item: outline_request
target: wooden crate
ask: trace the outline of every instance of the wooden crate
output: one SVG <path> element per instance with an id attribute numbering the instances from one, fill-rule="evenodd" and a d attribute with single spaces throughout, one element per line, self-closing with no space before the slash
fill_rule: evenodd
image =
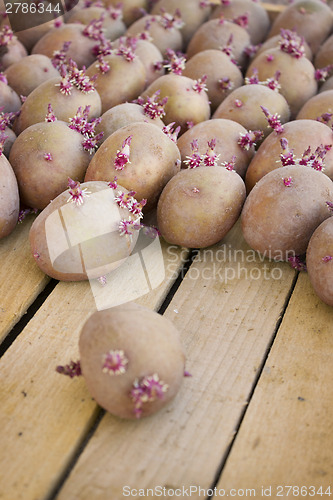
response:
<path id="1" fill-rule="evenodd" d="M 173 497 L 198 499 L 210 497 L 211 489 L 216 488 L 215 498 L 222 496 L 271 498 L 300 496 L 310 498 L 327 498 L 333 475 L 333 387 L 333 309 L 325 305 L 315 296 L 306 274 L 296 272 L 286 263 L 273 263 L 256 257 L 244 241 L 238 223 L 220 244 L 198 253 L 162 244 L 166 275 L 162 284 L 136 301 L 159 312 L 174 322 L 180 332 L 187 355 L 187 369 L 192 376 L 184 379 L 180 392 L 171 404 L 155 415 L 138 421 L 125 421 L 107 414 L 97 406 L 88 393 L 83 378 L 71 380 L 56 373 L 55 367 L 78 357 L 77 340 L 83 323 L 97 309 L 89 283 L 55 283 L 38 270 L 32 258 L 28 243 L 28 231 L 35 216 L 29 216 L 10 236 L 0 242 L 0 333 L 2 341 L 1 376 L 1 457 L 0 500 L 117 500 L 127 497 Z"/>

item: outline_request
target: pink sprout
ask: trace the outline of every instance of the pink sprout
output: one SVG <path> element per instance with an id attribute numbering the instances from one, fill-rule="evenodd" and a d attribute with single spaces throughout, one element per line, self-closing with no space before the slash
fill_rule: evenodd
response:
<path id="1" fill-rule="evenodd" d="M 251 84 L 258 84 L 260 83 L 258 75 L 258 69 L 253 67 L 252 74 L 250 77 L 246 77 L 244 81 L 246 85 Z"/>
<path id="2" fill-rule="evenodd" d="M 230 90 L 232 90 L 234 86 L 234 84 L 230 79 L 229 77 L 224 77 L 218 80 L 218 82 L 219 88 L 224 92 Z"/>
<path id="3" fill-rule="evenodd" d="M 186 122 L 187 129 L 189 129 L 193 128 L 194 124 L 195 123 L 191 120 Z"/>
<path id="4" fill-rule="evenodd" d="M 283 182 L 286 187 L 291 187 L 293 183 L 293 181 L 292 177 L 285 177 L 287 178 L 282 178 Z"/>
<path id="5" fill-rule="evenodd" d="M 2 130 L 0 133 L 0 156 L 2 156 L 4 148 L 5 142 L 8 137 L 7 134 L 6 136 Z"/>
<path id="6" fill-rule="evenodd" d="M 267 62 L 271 62 L 274 61 L 274 55 L 272 54 L 267 54 L 266 59 Z"/>
<path id="7" fill-rule="evenodd" d="M 106 7 L 106 9 L 111 19 L 115 20 L 120 19 L 122 19 L 123 13 L 122 8 L 122 4 L 120 3 L 114 6 L 112 5 Z M 104 3 L 103 2 L 101 6 L 104 7 Z M 93 4 L 96 5 L 96 2 Z"/>
<path id="8" fill-rule="evenodd" d="M 314 153 L 311 152 L 311 147 L 309 146 L 304 152 L 301 159 L 297 161 L 299 165 L 308 166 L 315 169 L 315 170 L 322 171 L 324 170 L 324 159 L 327 153 L 332 147 L 332 145 L 325 145 L 321 145 L 317 147 Z"/>
<path id="9" fill-rule="evenodd" d="M 289 150 L 288 140 L 285 138 L 281 138 L 280 143 L 282 148 L 285 152 L 280 154 L 280 158 L 282 165 L 283 166 L 294 165 L 296 164 L 295 157 L 293 150 Z"/>
<path id="10" fill-rule="evenodd" d="M 0 81 L 6 85 L 8 85 L 8 81 L 5 74 L 2 72 L 0 72 Z"/>
<path id="11" fill-rule="evenodd" d="M 123 57 L 126 61 L 131 62 L 135 59 L 135 52 L 137 44 L 137 40 L 139 40 L 135 37 L 122 37 L 119 39 L 120 43 L 119 46 L 115 52 L 115 54 Z"/>
<path id="12" fill-rule="evenodd" d="M 226 168 L 226 169 L 230 171 L 234 171 L 235 169 L 236 161 L 236 157 L 237 156 L 233 155 L 230 161 L 226 161 L 222 163 L 221 162 L 221 166 Z"/>
<path id="13" fill-rule="evenodd" d="M 142 105 L 144 113 L 152 119 L 158 118 L 162 118 L 165 114 L 165 110 L 164 108 L 168 100 L 168 97 L 164 97 L 160 102 L 159 100 L 160 90 L 158 90 L 150 97 L 148 97 L 146 103 Z"/>
<path id="14" fill-rule="evenodd" d="M 10 27 L 8 25 L 4 25 L 2 29 L 0 31 L 0 46 L 4 47 L 5 46 L 9 45 L 12 42 L 14 34 Z"/>
<path id="15" fill-rule="evenodd" d="M 103 36 L 103 23 L 106 14 L 103 12 L 99 19 L 94 19 L 87 24 L 82 32 L 84 36 L 96 41 L 100 40 L 101 36 L 102 34 Z"/>
<path id="16" fill-rule="evenodd" d="M 329 211 L 332 212 L 333 212 L 333 203 L 329 201 L 326 201 L 326 205 Z"/>
<path id="17" fill-rule="evenodd" d="M 161 234 L 159 230 L 154 226 L 147 226 L 143 224 L 141 226 L 144 236 L 145 235 L 153 239 L 154 239 L 159 236 L 161 236 Z"/>
<path id="18" fill-rule="evenodd" d="M 160 9 L 161 13 L 161 15 L 157 18 L 158 22 L 163 28 L 167 30 L 176 29 L 181 29 L 184 25 L 184 23 L 182 19 L 180 10 L 176 8 L 174 15 L 170 14 L 171 13 L 164 11 L 166 10 L 162 8 Z"/>
<path id="19" fill-rule="evenodd" d="M 279 83 L 279 79 L 281 75 L 281 71 L 277 70 L 274 76 L 275 77 L 267 78 L 267 80 L 263 82 L 259 82 L 264 85 L 265 85 L 272 90 L 278 92 L 281 88 L 280 84 Z"/>
<path id="20" fill-rule="evenodd" d="M 67 55 L 67 53 L 72 42 L 71 41 L 67 41 L 63 43 L 62 49 L 53 51 L 53 55 L 51 61 L 53 65 L 56 69 L 59 69 L 61 65 L 65 63 Z"/>
<path id="21" fill-rule="evenodd" d="M 135 221 L 134 221 L 130 218 L 128 219 L 124 219 L 119 222 L 119 226 L 118 227 L 120 235 L 120 236 L 124 236 L 126 235 L 132 237 L 134 231 L 140 229 L 141 225 Z"/>
<path id="22" fill-rule="evenodd" d="M 122 208 L 126 208 L 129 210 L 131 210 L 134 203 L 136 201 L 134 197 L 136 193 L 135 191 L 130 191 L 127 193 L 122 192 L 124 191 L 119 191 L 118 190 L 116 198 L 115 196 L 115 201 L 121 209 Z"/>
<path id="23" fill-rule="evenodd" d="M 186 59 L 184 55 L 180 52 L 175 52 L 175 51 L 171 49 L 167 49 L 166 54 L 166 61 L 164 61 L 164 68 L 168 70 L 171 73 L 173 73 L 178 75 L 182 75 L 183 70 L 185 69 L 185 65 Z"/>
<path id="24" fill-rule="evenodd" d="M 207 79 L 207 75 L 203 75 L 202 78 L 200 78 L 194 81 L 193 87 L 192 87 L 194 91 L 200 94 L 201 92 L 206 91 L 207 93 L 208 89 L 206 85 Z"/>
<path id="25" fill-rule="evenodd" d="M 205 154 L 202 159 L 202 162 L 204 166 L 217 166 L 217 163 L 220 156 L 219 154 L 217 155 L 214 150 L 216 146 L 216 138 L 212 139 L 210 140 L 212 141 L 208 141 L 208 148 Z"/>
<path id="26" fill-rule="evenodd" d="M 73 87 L 73 83 L 71 82 L 70 77 L 67 72 L 67 70 L 64 64 L 60 66 L 59 71 L 62 78 L 59 84 L 55 85 L 60 87 L 60 92 L 65 95 L 70 95 Z"/>
<path id="27" fill-rule="evenodd" d="M 199 153 L 198 140 L 196 139 L 191 142 L 192 155 L 188 156 L 187 155 L 185 161 L 184 159 L 184 164 L 189 168 L 196 168 L 200 166 L 202 161 L 202 157 Z"/>
<path id="28" fill-rule="evenodd" d="M 132 388 L 130 392 L 130 396 L 134 404 L 134 412 L 137 418 L 140 418 L 142 414 L 142 408 L 144 403 L 156 401 L 154 400 L 159 399 L 163 399 L 165 393 L 168 389 L 170 387 L 159 378 L 158 374 L 155 374 L 143 377 L 134 381 Z"/>
<path id="29" fill-rule="evenodd" d="M 238 145 L 243 149 L 246 150 L 250 150 L 251 147 L 255 146 L 257 141 L 263 137 L 263 133 L 261 130 L 257 130 L 253 131 L 249 130 L 248 132 L 244 134 L 240 134 L 240 137 L 238 141 Z"/>
<path id="30" fill-rule="evenodd" d="M 56 367 L 56 371 L 61 374 L 67 375 L 71 378 L 82 375 L 80 363 L 80 361 L 74 362 L 75 361 L 70 361 L 70 363 L 66 365 L 62 366 L 60 365 Z"/>
<path id="31" fill-rule="evenodd" d="M 249 24 L 249 17 L 248 13 L 244 13 L 246 14 L 240 15 L 237 17 L 233 18 L 232 22 L 244 28 L 247 28 Z"/>
<path id="32" fill-rule="evenodd" d="M 123 170 L 125 166 L 126 166 L 131 163 L 129 158 L 130 156 L 130 144 L 132 139 L 132 135 L 129 135 L 124 141 L 121 149 L 117 151 L 116 156 L 114 163 L 116 171 L 117 170 Z"/>
<path id="33" fill-rule="evenodd" d="M 67 202 L 71 202 L 75 205 L 77 206 L 81 206 L 84 202 L 84 198 L 89 196 L 90 193 L 87 190 L 87 188 L 82 189 L 80 185 L 80 182 L 74 180 L 70 178 L 68 178 L 68 183 L 69 193 L 70 197 L 68 198 Z"/>
<path id="34" fill-rule="evenodd" d="M 184 377 L 192 377 L 191 373 L 186 370 L 184 370 Z"/>
<path id="35" fill-rule="evenodd" d="M 57 119 L 54 113 L 51 103 L 49 103 L 48 106 L 48 112 L 46 116 L 45 117 L 45 122 L 55 122 Z"/>
<path id="36" fill-rule="evenodd" d="M 34 208 L 36 209 L 28 208 L 24 208 L 26 209 L 21 209 L 19 213 L 18 219 L 18 223 L 22 223 L 26 216 L 32 214 L 36 214 L 38 211 L 38 209 Z M 39 258 L 39 255 L 38 256 Z"/>
<path id="37" fill-rule="evenodd" d="M 324 82 L 329 76 L 333 68 L 333 65 L 331 64 L 327 66 L 319 69 L 316 69 L 314 74 L 316 81 L 320 82 Z"/>
<path id="38" fill-rule="evenodd" d="M 279 44 L 280 49 L 295 58 L 298 59 L 304 56 L 305 52 L 304 42 L 304 38 L 300 36 L 295 32 L 290 30 L 285 29 L 281 29 L 280 34 L 281 32 L 281 38 Z"/>
<path id="39" fill-rule="evenodd" d="M 112 189 L 116 189 L 118 188 L 117 177 L 115 176 L 112 182 L 111 180 L 108 184 L 108 186 Z"/>
<path id="40" fill-rule="evenodd" d="M 173 142 L 177 143 L 177 141 L 178 135 L 182 127 L 178 126 L 174 129 L 175 122 L 171 122 L 171 123 L 163 127 L 162 130 Z"/>
<path id="41" fill-rule="evenodd" d="M 293 269 L 297 270 L 298 271 L 307 271 L 306 265 L 304 261 L 302 260 L 300 256 L 296 255 L 290 257 L 288 257 L 288 261 Z"/>
<path id="42" fill-rule="evenodd" d="M 103 276 L 99 276 L 101 277 L 97 278 L 97 280 L 101 285 L 102 286 L 106 286 L 107 282 L 107 279 L 105 275 Z"/>
<path id="43" fill-rule="evenodd" d="M 103 373 L 106 373 L 110 375 L 120 375 L 125 373 L 127 369 L 128 361 L 123 350 L 111 350 L 103 356 L 103 364 L 102 369 Z"/>
<path id="44" fill-rule="evenodd" d="M 251 44 L 244 49 L 244 53 L 250 58 L 252 59 L 257 53 L 262 44 L 255 45 Z"/>
<path id="45" fill-rule="evenodd" d="M 57 28 L 61 27 L 63 23 L 62 19 L 58 18 L 54 21 L 54 27 Z"/>
<path id="46" fill-rule="evenodd" d="M 98 67 L 99 71 L 103 74 L 107 73 L 110 69 L 110 65 L 107 63 L 102 55 L 99 55 L 98 58 Z"/>
<path id="47" fill-rule="evenodd" d="M 53 161 L 53 157 L 51 153 L 49 152 L 44 154 L 44 159 L 47 161 Z"/>
<path id="48" fill-rule="evenodd" d="M 239 99 L 235 99 L 234 101 L 234 105 L 238 108 L 242 107 L 244 105 L 243 101 L 242 101 Z"/>
<path id="49" fill-rule="evenodd" d="M 327 263 L 333 260 L 333 257 L 329 255 L 327 255 L 323 257 L 322 260 L 324 263 Z"/>
<path id="50" fill-rule="evenodd" d="M 233 34 L 231 34 L 225 46 L 223 47 L 221 47 L 221 51 L 227 55 L 234 64 L 238 67 L 238 64 L 234 57 L 232 49 L 233 38 Z"/>
<path id="51" fill-rule="evenodd" d="M 267 118 L 268 124 L 275 132 L 279 134 L 283 132 L 284 128 L 280 121 L 280 115 L 277 114 L 279 113 L 271 114 L 267 108 L 261 105 L 262 106 L 260 106 L 266 118 Z"/>
<path id="52" fill-rule="evenodd" d="M 318 121 L 327 125 L 330 121 L 332 119 L 333 113 L 329 113 L 327 112 L 325 113 L 324 113 L 320 116 L 316 118 L 316 121 Z"/>

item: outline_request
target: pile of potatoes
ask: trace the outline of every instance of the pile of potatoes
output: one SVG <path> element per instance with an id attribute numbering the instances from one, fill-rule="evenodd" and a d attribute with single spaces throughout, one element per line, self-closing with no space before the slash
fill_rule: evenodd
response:
<path id="1" fill-rule="evenodd" d="M 0 27 L 0 181 L 0 238 L 7 237 L 29 209 L 40 211 L 30 230 L 31 250 L 37 265 L 47 274 L 59 280 L 73 281 L 94 278 L 102 279 L 130 256 L 147 217 L 155 216 L 160 235 L 169 243 L 191 248 L 203 248 L 220 242 L 240 217 L 245 240 L 255 250 L 277 260 L 305 259 L 310 279 L 316 293 L 326 304 L 333 306 L 333 57 L 332 47 L 333 13 L 329 6 L 318 0 L 298 0 L 286 7 L 272 22 L 262 4 L 253 0 L 208 1 L 194 0 L 127 0 L 79 1 L 73 9 L 51 21 L 13 33 L 7 16 L 2 15 Z M 183 367 L 183 355 L 178 347 L 177 377 L 164 372 L 161 385 L 152 365 L 146 373 L 158 404 L 142 404 L 152 400 L 140 382 L 145 376 L 142 368 L 130 392 L 125 377 L 114 403 L 104 403 L 106 373 L 94 374 L 96 358 L 89 359 L 87 326 L 82 341 L 82 372 L 95 399 L 118 416 L 141 416 L 157 410 L 177 392 Z M 110 320 L 117 324 L 117 312 L 98 318 L 102 331 Z M 122 344 L 112 346 L 108 350 L 123 351 Z"/>

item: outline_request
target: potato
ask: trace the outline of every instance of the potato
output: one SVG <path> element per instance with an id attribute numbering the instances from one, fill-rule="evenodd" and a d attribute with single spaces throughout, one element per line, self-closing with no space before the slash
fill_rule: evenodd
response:
<path id="1" fill-rule="evenodd" d="M 148 0 L 123 0 L 120 2 L 117 0 L 104 0 L 103 4 L 107 7 L 109 6 L 118 7 L 120 3 L 122 10 L 123 20 L 127 27 L 129 26 L 144 14 L 141 13 L 148 10 Z"/>
<path id="2" fill-rule="evenodd" d="M 159 196 L 164 186 L 180 169 L 180 154 L 177 146 L 167 135 L 154 125 L 149 123 L 134 123 L 121 128 L 108 137 L 98 150 L 92 159 L 86 172 L 85 181 L 97 180 L 110 181 L 117 177 L 119 183 L 127 189 L 135 191 L 138 199 L 147 199 L 146 212 L 155 207 Z M 129 137 L 129 162 L 122 169 L 114 163 L 118 152 L 122 151 L 124 144 Z"/>
<path id="3" fill-rule="evenodd" d="M 306 262 L 308 274 L 312 285 L 316 293 L 322 301 L 331 306 L 333 306 L 333 217 L 331 216 L 319 225 L 313 234 L 309 242 L 306 254 Z"/>
<path id="4" fill-rule="evenodd" d="M 267 38 L 280 33 L 281 28 L 294 30 L 301 36 L 303 36 L 309 45 L 314 55 L 322 43 L 330 33 L 333 25 L 333 14 L 329 6 L 321 2 L 314 0 L 300 0 L 288 6 L 275 18 Z"/>
<path id="5" fill-rule="evenodd" d="M 18 136 L 11 149 L 9 158 L 18 181 L 21 200 L 26 206 L 42 210 L 57 196 L 64 191 L 67 187 L 69 177 L 76 181 L 82 182 L 87 168 L 91 159 L 90 153 L 83 148 L 84 137 L 78 132 L 69 128 L 65 122 L 55 121 L 34 124 L 26 129 Z"/>
<path id="6" fill-rule="evenodd" d="M 0 61 L 0 70 L 3 71 L 10 66 L 18 61 L 22 60 L 24 58 L 28 55 L 27 51 L 23 44 L 18 40 L 16 36 L 14 36 L 11 41 L 7 44 L 1 44 Z M 1 32 L 0 34 L 0 42 L 1 40 Z"/>
<path id="7" fill-rule="evenodd" d="M 64 42 L 70 41 L 71 43 L 67 52 L 66 51 L 66 56 L 73 59 L 77 64 L 79 68 L 91 65 L 96 58 L 92 49 L 99 43 L 94 39 L 83 33 L 86 27 L 80 24 L 73 24 L 65 24 L 59 27 L 49 30 L 34 46 L 31 52 L 33 54 L 43 54 L 51 58 L 53 57 L 54 51 L 62 49 Z"/>
<path id="8" fill-rule="evenodd" d="M 225 20 L 233 21 L 243 26 L 242 21 L 246 30 L 249 34 L 251 39 L 251 43 L 255 45 L 260 43 L 265 39 L 270 27 L 270 22 L 268 14 L 264 7 L 261 4 L 251 0 L 234 0 L 230 2 L 223 3 L 215 8 L 211 16 L 211 19 L 220 18 L 222 15 Z M 239 18 L 241 18 L 239 22 L 237 22 Z"/>
<path id="9" fill-rule="evenodd" d="M 169 243 L 191 248 L 203 248 L 214 244 L 222 239 L 238 219 L 245 197 L 245 184 L 238 174 L 225 168 L 213 166 L 182 170 L 170 180 L 164 189 L 160 197 L 157 208 L 157 217 L 158 227 L 165 240 Z"/>
<path id="10" fill-rule="evenodd" d="M 322 118 L 323 115 L 329 114 L 333 116 L 333 90 L 327 90 L 316 95 L 309 99 L 303 106 L 300 110 L 295 119 L 303 119 L 320 120 L 331 128 L 332 126 L 332 121 L 330 117 L 326 115 L 327 121 Z"/>
<path id="11" fill-rule="evenodd" d="M 147 77 L 145 68 L 139 57 L 135 56 L 133 60 L 127 60 L 122 55 L 113 54 L 104 57 L 104 62 L 108 65 L 109 69 L 102 72 L 98 63 L 94 63 L 88 68 L 86 73 L 90 78 L 97 75 L 94 85 L 101 98 L 102 106 L 102 113 L 104 113 L 109 109 L 118 104 L 136 99 L 144 89 Z"/>
<path id="12" fill-rule="evenodd" d="M 278 260 L 286 260 L 290 257 L 305 254 L 310 237 L 317 227 L 330 215 L 325 202 L 333 200 L 333 182 L 321 172 L 307 166 L 297 165 L 290 165 L 273 171 L 265 175 L 256 185 L 248 196 L 243 208 L 241 218 L 243 234 L 245 239 L 251 248 L 259 252 L 264 256 Z"/>
<path id="13" fill-rule="evenodd" d="M 195 32 L 202 23 L 206 21 L 211 10 L 209 6 L 204 6 L 200 0 L 178 0 L 160 0 L 152 6 L 151 14 L 160 14 L 163 9 L 170 14 L 174 14 L 177 8 L 180 10 L 181 18 L 184 24 L 180 29 L 184 42 L 184 47 L 186 47 Z"/>
<path id="14" fill-rule="evenodd" d="M 169 124 L 173 123 L 175 127 L 180 127 L 180 134 L 184 132 L 190 127 L 196 124 L 209 119 L 211 111 L 208 98 L 206 92 L 197 88 L 197 82 L 189 77 L 172 73 L 162 76 L 155 80 L 142 94 L 142 98 L 152 97 L 155 93 L 159 91 L 160 99 L 168 98 L 165 108 L 165 115 L 163 118 L 164 123 Z"/>
<path id="15" fill-rule="evenodd" d="M 232 91 L 221 103 L 214 113 L 213 118 L 221 118 L 233 120 L 241 124 L 245 129 L 252 130 L 261 130 L 265 138 L 272 130 L 269 126 L 266 118 L 261 108 L 263 106 L 268 109 L 272 115 L 277 114 L 281 123 L 289 122 L 290 116 L 290 111 L 289 106 L 285 98 L 279 93 L 264 85 L 258 84 L 252 84 L 239 87 Z"/>
<path id="16" fill-rule="evenodd" d="M 4 81 L 0 80 L 0 107 L 1 111 L 6 113 L 11 112 L 16 112 L 20 110 L 21 106 L 21 102 L 19 97 L 15 91 L 7 84 Z"/>
<path id="17" fill-rule="evenodd" d="M 4 154 L 0 154 L 0 239 L 10 234 L 14 229 L 18 220 L 20 200 L 19 199 L 19 194 L 17 182 L 15 175 L 11 166 Z"/>
<path id="18" fill-rule="evenodd" d="M 241 136 L 247 133 L 246 129 L 236 122 L 228 119 L 220 119 L 216 118 L 202 122 L 192 127 L 180 137 L 177 143 L 181 156 L 183 167 L 185 167 L 186 157 L 193 153 L 191 143 L 197 140 L 198 149 L 198 153 L 202 155 L 206 153 L 208 146 L 208 142 L 212 140 L 216 140 L 214 151 L 219 157 L 218 164 L 231 162 L 234 156 L 235 158 L 234 170 L 243 178 L 254 153 L 254 148 L 245 149 L 241 148 L 238 142 Z"/>
<path id="19" fill-rule="evenodd" d="M 97 6 L 92 4 L 88 7 L 78 8 L 70 11 L 66 16 L 66 23 L 80 23 L 84 25 L 88 25 L 91 21 L 100 19 L 103 17 L 102 25 L 101 25 L 104 35 L 107 39 L 112 41 L 116 39 L 125 33 L 126 27 L 124 23 L 121 18 L 121 15 L 114 17 L 112 12 L 110 12 L 103 7 Z"/>
<path id="20" fill-rule="evenodd" d="M 210 50 L 204 50 L 196 54 L 186 62 L 185 67 L 182 74 L 196 81 L 204 75 L 207 77 L 206 83 L 208 96 L 212 112 L 215 111 L 218 106 L 230 93 L 235 88 L 240 87 L 243 83 L 243 77 L 239 68 L 233 63 L 228 55 L 219 50 L 212 49 Z"/>
<path id="21" fill-rule="evenodd" d="M 158 128 L 163 129 L 165 126 L 164 122 L 158 117 L 152 118 L 147 114 L 145 114 L 143 106 L 135 103 L 130 103 L 126 102 L 113 107 L 106 111 L 101 117 L 101 121 L 96 127 L 96 132 L 98 133 L 103 132 L 102 143 L 112 134 L 117 130 L 132 123 L 138 122 L 151 123 L 157 126 Z"/>
<path id="22" fill-rule="evenodd" d="M 42 24 L 38 24 L 37 21 L 35 26 L 27 29 L 22 30 L 17 32 L 16 35 L 26 48 L 29 53 L 30 53 L 32 49 L 37 42 L 41 38 L 47 33 L 51 30 L 57 25 L 62 23 L 63 19 L 60 15 L 56 20 L 53 19 L 47 22 L 43 22 Z"/>
<path id="23" fill-rule="evenodd" d="M 185 357 L 178 332 L 172 323 L 166 318 L 153 311 L 133 303 L 129 303 L 112 308 L 95 312 L 83 326 L 79 340 L 80 366 L 89 392 L 99 405 L 112 414 L 122 418 L 132 419 L 151 415 L 163 407 L 171 401 L 179 390 L 183 378 L 185 365 Z"/>
<path id="24" fill-rule="evenodd" d="M 37 54 L 33 55 L 29 55 L 23 58 L 6 69 L 5 74 L 9 84 L 15 91 L 18 95 L 27 96 L 42 83 L 52 78 L 59 77 L 59 73 L 54 67 L 49 57 L 41 54 Z"/>
<path id="25" fill-rule="evenodd" d="M 137 215 L 131 212 L 127 206 L 120 206 L 116 199 L 121 193 L 128 194 L 127 190 L 119 186 L 115 189 L 111 188 L 107 183 L 94 181 L 81 184 L 70 181 L 70 189 L 62 193 L 49 204 L 36 218 L 30 230 L 29 237 L 32 253 L 39 268 L 48 275 L 56 279 L 64 281 L 80 281 L 102 277 L 118 267 L 125 261 L 132 251 L 136 243 L 138 231 L 133 227 L 137 222 Z M 127 232 L 122 231 L 127 228 Z"/>
<path id="26" fill-rule="evenodd" d="M 322 123 L 312 120 L 296 120 L 284 124 L 284 131 L 280 134 L 273 132 L 269 134 L 260 146 L 250 163 L 246 172 L 245 183 L 249 192 L 259 180 L 270 171 L 282 167 L 282 163 L 280 159 L 280 154 L 284 153 L 280 142 L 282 138 L 287 139 L 288 143 L 288 151 L 292 151 L 296 159 L 300 159 L 309 146 L 314 154 L 317 147 L 324 146 L 329 146 L 333 144 L 332 133 L 328 127 Z M 333 147 L 326 154 L 324 161 L 325 168 L 324 173 L 333 180 Z"/>
<path id="27" fill-rule="evenodd" d="M 14 125 L 14 131 L 18 134 L 31 125 L 37 123 L 44 122 L 48 109 L 48 105 L 51 104 L 55 115 L 59 120 L 68 121 L 77 111 L 80 106 L 84 107 L 90 106 L 88 118 L 90 120 L 100 116 L 102 109 L 101 98 L 96 90 L 88 93 L 83 92 L 74 86 L 71 90 L 68 96 L 59 91 L 59 85 L 61 81 L 61 77 L 57 77 L 48 80 L 40 85 L 33 91 L 29 95 L 22 106 L 20 114 Z"/>
<path id="28" fill-rule="evenodd" d="M 163 56 L 165 55 L 167 50 L 171 49 L 175 51 L 180 51 L 183 47 L 183 39 L 180 30 L 176 27 L 170 26 L 168 21 L 166 22 L 163 15 L 147 15 L 142 17 L 133 23 L 127 30 L 126 34 L 130 36 L 137 36 L 146 30 L 149 34 L 152 42 L 159 50 Z"/>
<path id="29" fill-rule="evenodd" d="M 281 34 L 278 34 L 266 39 L 258 48 L 258 49 L 255 54 L 255 57 L 259 55 L 261 53 L 267 50 L 269 50 L 273 48 L 278 48 L 281 40 L 282 40 Z M 308 44 L 305 40 L 303 40 L 303 44 L 305 52 L 305 57 L 307 57 L 311 62 L 313 58 L 313 56 L 312 52 Z"/>
<path id="30" fill-rule="evenodd" d="M 246 30 L 240 26 L 229 21 L 224 21 L 222 24 L 219 19 L 213 19 L 206 22 L 200 26 L 191 39 L 187 48 L 187 56 L 189 59 L 199 52 L 204 50 L 213 49 L 219 50 L 226 47 L 229 45 L 232 38 L 231 45 L 232 56 L 241 67 L 245 67 L 247 61 L 247 57 L 244 49 L 250 45 L 250 37 Z"/>

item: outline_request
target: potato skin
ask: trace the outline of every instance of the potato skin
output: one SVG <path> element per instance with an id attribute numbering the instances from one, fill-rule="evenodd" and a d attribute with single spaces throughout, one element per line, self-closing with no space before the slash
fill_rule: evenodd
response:
<path id="1" fill-rule="evenodd" d="M 67 187 L 69 177 L 76 181 L 82 182 L 87 168 L 91 159 L 89 152 L 85 150 L 82 145 L 84 138 L 81 134 L 74 130 L 70 129 L 66 123 L 58 120 L 54 122 L 45 122 L 32 125 L 23 131 L 15 141 L 11 149 L 9 158 L 18 181 L 21 200 L 25 205 L 42 210 L 57 196 L 64 191 Z M 44 155 L 51 154 L 51 159 L 47 160 Z"/>
<path id="2" fill-rule="evenodd" d="M 245 186 L 243 181 L 237 173 L 222 167 L 199 167 L 183 170 L 171 179 L 164 189 L 160 197 L 157 208 L 157 220 L 159 229 L 162 235 L 169 243 L 191 248 L 204 248 L 220 241 L 231 228 L 237 220 L 245 199 Z"/>
<path id="3" fill-rule="evenodd" d="M 96 90 L 87 94 L 82 92 L 75 87 L 72 88 L 70 95 L 65 95 L 61 93 L 58 86 L 61 80 L 61 76 L 48 80 L 40 85 L 33 91 L 29 95 L 22 106 L 20 114 L 14 125 L 14 131 L 18 134 L 31 125 L 45 121 L 45 117 L 48 112 L 48 104 L 51 104 L 55 115 L 58 120 L 67 121 L 75 115 L 80 106 L 85 107 L 90 106 L 88 120 L 99 117 L 102 110 L 101 98 Z"/>
<path id="4" fill-rule="evenodd" d="M 150 210 L 156 206 L 159 195 L 166 184 L 180 169 L 180 155 L 177 145 L 155 125 L 147 123 L 135 123 L 121 128 L 108 137 L 95 154 L 90 163 L 86 172 L 85 181 L 95 180 L 112 181 L 116 175 L 120 184 L 129 190 L 134 190 L 139 201 L 143 198 L 147 199 L 146 211 Z M 118 150 L 120 150 L 125 139 L 132 135 L 130 146 L 130 164 L 125 166 L 123 170 L 115 170 L 114 161 Z"/>
<path id="5" fill-rule="evenodd" d="M 89 197 L 84 197 L 84 202 L 80 207 L 68 202 L 70 195 L 68 190 L 62 193 L 43 210 L 35 220 L 30 230 L 29 237 L 32 253 L 39 268 L 48 275 L 56 279 L 64 281 L 79 281 L 97 278 L 105 275 L 120 266 L 130 254 L 136 243 L 137 235 L 135 230 L 132 238 L 128 236 L 121 236 L 118 228 L 120 220 L 129 218 L 130 214 L 127 209 L 118 207 L 114 201 L 115 192 L 104 182 L 91 182 L 81 184 L 81 188 L 89 191 Z M 121 191 L 128 193 L 123 187 L 117 186 Z"/>
<path id="6" fill-rule="evenodd" d="M 10 164 L 6 157 L 2 154 L 0 157 L 0 239 L 10 234 L 14 229 L 18 220 L 19 210 L 19 195 L 16 177 Z"/>
<path id="7" fill-rule="evenodd" d="M 151 402 L 145 402 L 142 406 L 142 417 L 147 416 L 155 412 L 167 404 L 176 394 L 181 384 L 184 373 L 185 358 L 177 330 L 169 320 L 155 312 L 133 303 L 129 303 L 101 311 L 95 312 L 87 321 L 83 327 L 79 341 L 80 360 L 82 372 L 90 393 L 97 403 L 112 414 L 122 418 L 135 419 L 134 404 L 131 398 L 130 394 L 134 381 L 157 373 L 161 381 L 168 384 L 168 389 L 164 394 L 162 399 L 158 398 Z M 116 375 L 111 375 L 103 372 L 103 357 L 111 350 L 123 350 L 128 361 L 126 373 Z"/>
<path id="8" fill-rule="evenodd" d="M 320 299 L 328 305 L 333 306 L 333 217 L 331 216 L 319 225 L 313 234 L 309 242 L 306 254 L 306 262 L 309 279 L 316 293 Z"/>
<path id="9" fill-rule="evenodd" d="M 310 237 L 315 230 L 330 215 L 325 202 L 333 200 L 333 182 L 321 172 L 309 167 L 298 165 L 292 165 L 275 170 L 265 175 L 255 186 L 247 198 L 242 211 L 241 220 L 244 237 L 251 248 L 270 258 L 278 260 L 288 260 L 288 257 L 305 254 Z M 289 177 L 292 182 L 289 186 L 285 185 L 284 179 L 288 183 Z"/>

